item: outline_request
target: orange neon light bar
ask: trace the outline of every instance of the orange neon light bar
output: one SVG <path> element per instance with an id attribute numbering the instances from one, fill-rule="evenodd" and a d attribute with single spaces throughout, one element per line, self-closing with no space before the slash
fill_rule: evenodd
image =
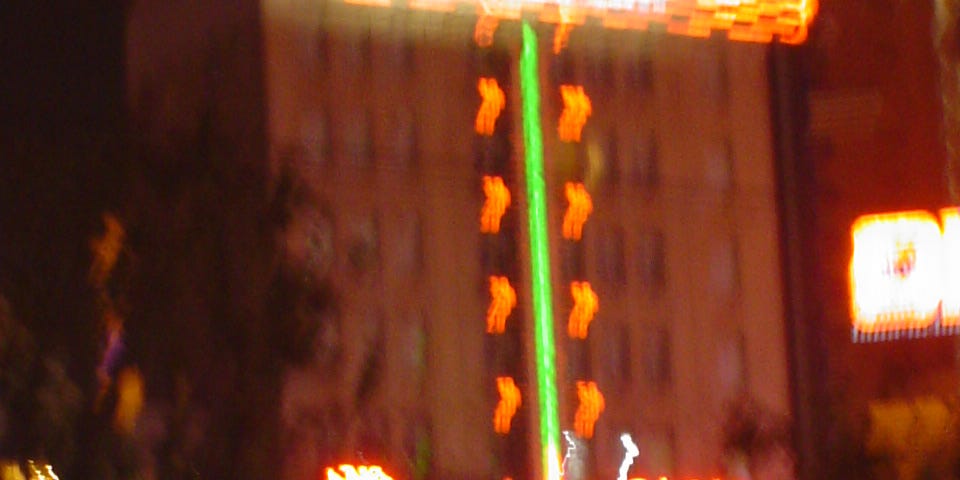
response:
<path id="1" fill-rule="evenodd" d="M 563 108 L 558 126 L 558 133 L 561 141 L 568 142 L 580 142 L 582 130 L 588 118 L 592 113 L 592 105 L 582 86 L 566 85 L 561 85 L 560 88 L 563 104 Z"/>
<path id="2" fill-rule="evenodd" d="M 494 428 L 495 432 L 502 435 L 506 435 L 510 430 L 512 420 L 516 412 L 522 403 L 521 394 L 512 377 L 497 377 L 496 381 L 500 399 L 496 407 L 494 415 Z"/>
<path id="3" fill-rule="evenodd" d="M 672 34 L 706 38 L 714 31 L 726 31 L 729 40 L 765 43 L 775 41 L 792 44 L 803 43 L 807 37 L 809 26 L 818 11 L 818 0 L 405 0 L 345 0 L 346 3 L 381 7 L 404 6 L 413 9 L 447 12 L 473 10 L 479 19 L 475 36 L 481 46 L 489 46 L 498 19 L 519 19 L 524 12 L 537 14 L 542 22 L 568 25 L 561 34 L 569 33 L 569 26 L 583 24 L 589 19 L 596 19 L 608 29 L 646 29 L 652 24 L 662 25 Z"/>
<path id="4" fill-rule="evenodd" d="M 575 414 L 575 420 L 574 424 L 575 430 L 579 436 L 587 439 L 592 438 L 594 431 L 594 426 L 598 418 L 605 408 L 605 402 L 604 397 L 598 388 L 596 383 L 592 381 L 577 381 L 576 385 L 579 402 L 578 408 Z"/>
<path id="5" fill-rule="evenodd" d="M 487 333 L 496 334 L 502 334 L 505 330 L 506 321 L 513 309 L 517 303 L 517 297 L 515 289 L 511 286 L 507 277 L 503 276 L 489 276 L 491 301 L 487 314 Z"/>
<path id="6" fill-rule="evenodd" d="M 503 91 L 499 86 L 497 80 L 493 78 L 481 77 L 478 82 L 478 91 L 482 99 L 482 102 L 476 117 L 475 126 L 475 130 L 478 134 L 489 136 L 493 134 L 496 121 L 505 105 L 505 95 Z"/>
<path id="7" fill-rule="evenodd" d="M 928 328 L 937 320 L 942 290 L 943 254 L 940 228 L 933 214 L 922 211 L 905 212 L 862 216 L 852 226 L 853 256 L 850 267 L 850 287 L 852 295 L 852 317 L 854 330 L 868 334 L 905 330 L 918 330 Z"/>
<path id="8" fill-rule="evenodd" d="M 580 339 L 586 339 L 589 325 L 600 308 L 597 294 L 593 290 L 589 282 L 575 281 L 571 283 L 570 291 L 574 301 L 574 305 L 569 316 L 568 325 L 568 334 L 571 338 Z"/>
<path id="9" fill-rule="evenodd" d="M 485 176 L 482 178 L 485 201 L 481 213 L 481 232 L 494 234 L 500 231 L 501 220 L 511 202 L 511 195 L 502 178 L 498 176 Z"/>
<path id="10" fill-rule="evenodd" d="M 942 248 L 943 262 L 941 286 L 941 326 L 946 327 L 955 327 L 960 326 L 960 210 L 955 208 L 940 209 L 940 217 L 942 225 Z"/>
<path id="11" fill-rule="evenodd" d="M 393 480 L 391 476 L 387 475 L 380 466 L 365 466 L 367 465 L 356 466 L 348 464 L 342 464 L 338 466 L 339 473 L 329 466 L 325 469 L 326 476 L 326 480 Z"/>
<path id="12" fill-rule="evenodd" d="M 582 183 L 567 182 L 565 185 L 565 195 L 568 202 L 568 207 L 565 214 L 562 227 L 562 233 L 564 238 L 571 240 L 579 241 L 582 237 L 583 226 L 592 212 L 593 208 L 592 198 Z"/>

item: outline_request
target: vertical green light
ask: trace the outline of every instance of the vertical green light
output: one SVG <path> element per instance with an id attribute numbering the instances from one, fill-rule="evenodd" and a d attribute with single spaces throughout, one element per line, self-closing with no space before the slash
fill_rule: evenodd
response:
<path id="1" fill-rule="evenodd" d="M 555 346 L 554 339 L 546 187 L 544 178 L 542 133 L 540 122 L 540 104 L 538 64 L 538 44 L 536 34 L 528 22 L 524 21 L 522 27 L 522 49 L 520 59 L 520 78 L 525 156 L 525 165 L 531 262 L 531 288 L 533 303 L 536 368 L 543 469 L 544 477 L 548 480 L 558 480 L 560 475 L 558 442 L 560 435 L 556 375 Z"/>

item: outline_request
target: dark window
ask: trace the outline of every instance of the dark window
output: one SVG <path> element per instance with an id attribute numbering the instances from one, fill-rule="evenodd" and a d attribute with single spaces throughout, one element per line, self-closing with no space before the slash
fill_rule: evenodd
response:
<path id="1" fill-rule="evenodd" d="M 344 126 L 343 139 L 343 155 L 345 156 L 346 164 L 352 167 L 362 168 L 370 166 L 372 162 L 372 138 L 371 134 L 372 126 L 372 119 L 370 113 L 365 110 L 359 110 L 348 113 Z"/>
<path id="2" fill-rule="evenodd" d="M 604 228 L 598 229 L 597 234 L 598 244 L 596 249 L 598 276 L 609 286 L 614 287 L 613 291 L 618 291 L 626 282 L 626 274 L 624 266 L 624 231 L 620 225 L 608 225 Z"/>
<path id="3" fill-rule="evenodd" d="M 347 250 L 347 259 L 352 272 L 358 276 L 364 276 L 379 269 L 380 261 L 380 235 L 378 222 L 375 217 L 371 216 L 355 220 L 351 226 Z"/>
<path id="4" fill-rule="evenodd" d="M 653 293 L 659 292 L 664 286 L 666 282 L 666 266 L 664 237 L 661 231 L 642 231 L 639 236 L 636 247 L 635 254 L 638 270 L 638 276 L 644 290 Z"/>
<path id="5" fill-rule="evenodd" d="M 668 387 L 672 381 L 672 356 L 671 337 L 669 329 L 665 326 L 661 325 L 647 331 L 646 334 L 647 346 L 644 352 L 644 359 L 643 363 L 645 370 L 645 374 L 648 384 L 653 387 L 658 388 Z"/>
<path id="6" fill-rule="evenodd" d="M 633 173 L 634 181 L 638 186 L 645 187 L 651 187 L 656 185 L 659 180 L 659 145 L 656 133 L 651 131 L 646 134 L 641 141 L 635 144 L 635 148 L 633 162 Z"/>

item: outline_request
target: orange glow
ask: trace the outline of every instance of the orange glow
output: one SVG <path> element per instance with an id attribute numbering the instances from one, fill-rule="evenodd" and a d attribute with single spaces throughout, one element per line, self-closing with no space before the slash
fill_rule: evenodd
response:
<path id="1" fill-rule="evenodd" d="M 337 467 L 341 473 L 337 473 L 333 468 L 327 467 L 325 470 L 327 480 L 394 480 L 390 476 L 386 474 L 380 466 L 357 466 L 346 464 L 342 464 Z"/>
<path id="2" fill-rule="evenodd" d="M 489 276 L 490 286 L 491 302 L 487 314 L 487 333 L 500 334 L 504 333 L 506 320 L 517 303 L 517 298 L 515 290 L 511 285 L 507 277 L 503 276 Z"/>
<path id="3" fill-rule="evenodd" d="M 499 18 L 492 15 L 484 14 L 479 16 L 475 28 L 474 35 L 474 39 L 478 46 L 483 47 L 490 47 L 493 43 L 494 35 L 499 25 Z"/>
<path id="4" fill-rule="evenodd" d="M 567 1 L 551 0 L 407 0 L 407 8 L 451 12 L 461 5 L 474 6 L 478 18 L 505 19 L 518 19 L 525 12 L 536 13 L 542 22 L 561 24 L 582 24 L 590 18 L 596 19 L 606 27 L 613 29 L 647 29 L 652 24 L 662 25 L 672 34 L 706 38 L 714 31 L 726 31 L 729 40 L 765 43 L 775 41 L 790 44 L 801 44 L 807 39 L 809 25 L 818 11 L 818 0 L 634 0 L 627 2 L 620 0 L 591 0 L 574 5 Z M 496 26 L 495 22 L 485 20 L 478 22 L 475 38 L 480 46 L 488 46 Z M 344 0 L 348 3 L 386 7 L 393 7 L 390 0 Z"/>
<path id="5" fill-rule="evenodd" d="M 497 387 L 500 396 L 500 400 L 497 405 L 494 416 L 494 428 L 497 434 L 506 435 L 510 430 L 512 420 L 517 410 L 522 405 L 521 394 L 512 377 L 496 377 Z"/>
<path id="6" fill-rule="evenodd" d="M 568 334 L 571 338 L 582 339 L 587 338 L 589 324 L 599 309 L 598 301 L 598 297 L 591 287 L 590 282 L 578 282 L 576 281 L 571 283 L 570 291 L 574 301 L 574 305 L 569 316 L 568 325 Z"/>
<path id="7" fill-rule="evenodd" d="M 570 32 L 573 28 L 572 24 L 565 22 L 561 22 L 555 28 L 553 44 L 553 50 L 554 54 L 558 54 L 567 46 Z"/>
<path id="8" fill-rule="evenodd" d="M 484 176 L 482 180 L 483 182 L 483 190 L 486 198 L 481 213 L 481 232 L 494 234 L 500 231 L 501 220 L 507 209 L 511 203 L 511 195 L 504 183 L 502 178 L 498 176 Z"/>
<path id="9" fill-rule="evenodd" d="M 582 237 L 583 226 L 586 221 L 593 210 L 592 198 L 582 183 L 567 182 L 565 185 L 565 193 L 568 205 L 563 222 L 563 237 L 570 240 L 579 241 Z"/>
<path id="10" fill-rule="evenodd" d="M 593 436 L 595 423 L 605 408 L 605 401 L 595 382 L 577 381 L 576 385 L 579 402 L 579 406 L 575 414 L 575 430 L 580 437 L 589 439 Z"/>
<path id="11" fill-rule="evenodd" d="M 560 86 L 562 100 L 564 105 L 559 122 L 558 131 L 561 141 L 568 142 L 579 142 L 581 138 L 582 129 L 588 118 L 592 113 L 592 105 L 582 86 L 564 85 Z"/>
<path id="12" fill-rule="evenodd" d="M 852 296 L 852 315 L 854 329 L 864 333 L 874 333 L 927 328 L 936 320 L 941 297 L 942 267 L 943 258 L 940 228 L 935 218 L 926 211 L 907 212 L 861 216 L 852 226 L 853 256 L 850 267 L 850 285 Z"/>
<path id="13" fill-rule="evenodd" d="M 505 95 L 495 78 L 481 77 L 478 82 L 478 90 L 481 96 L 482 102 L 476 117 L 475 126 L 475 131 L 479 134 L 489 136 L 493 134 L 496 120 L 500 114 L 505 105 Z"/>
<path id="14" fill-rule="evenodd" d="M 939 210 L 942 228 L 943 274 L 941 282 L 942 300 L 941 312 L 942 316 L 941 323 L 943 327 L 954 327 L 960 325 L 960 210 L 956 208 L 947 208 Z"/>

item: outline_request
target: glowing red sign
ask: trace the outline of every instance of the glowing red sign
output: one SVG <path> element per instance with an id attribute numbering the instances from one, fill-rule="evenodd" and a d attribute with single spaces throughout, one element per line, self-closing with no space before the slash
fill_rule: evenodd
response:
<path id="1" fill-rule="evenodd" d="M 571 294 L 574 304 L 568 319 L 568 334 L 571 338 L 582 339 L 586 339 L 589 325 L 599 309 L 599 303 L 597 294 L 593 290 L 589 282 L 584 281 L 582 282 L 576 281 L 571 283 Z"/>
<path id="2" fill-rule="evenodd" d="M 598 388 L 596 383 L 592 381 L 577 381 L 577 393 L 579 401 L 579 406 L 575 414 L 575 430 L 579 436 L 589 439 L 593 436 L 595 423 L 605 408 L 605 402 L 604 397 Z"/>
<path id="3" fill-rule="evenodd" d="M 505 330 L 505 323 L 512 310 L 516 305 L 517 301 L 516 290 L 511 286 L 507 277 L 503 276 L 489 276 L 491 301 L 487 314 L 487 333 L 498 334 L 502 334 Z"/>
<path id="4" fill-rule="evenodd" d="M 521 394 L 512 377 L 499 377 L 496 379 L 500 400 L 496 407 L 494 415 L 494 428 L 496 433 L 504 435 L 510 432 L 512 419 L 522 403 Z"/>
<path id="5" fill-rule="evenodd" d="M 582 129 L 588 118 L 592 113 L 592 104 L 584 91 L 582 86 L 566 85 L 561 85 L 560 88 L 562 100 L 564 106 L 559 120 L 558 133 L 561 140 L 565 142 L 580 142 Z"/>
<path id="6" fill-rule="evenodd" d="M 484 77 L 479 79 L 478 84 L 478 91 L 483 99 L 475 121 L 475 130 L 478 134 L 489 136 L 493 134 L 496 121 L 505 105 L 505 95 L 495 78 Z"/>
<path id="7" fill-rule="evenodd" d="M 390 476 L 386 474 L 380 466 L 356 466 L 348 464 L 342 464 L 338 466 L 339 473 L 330 467 L 325 468 L 326 480 L 394 480 Z"/>
<path id="8" fill-rule="evenodd" d="M 498 233 L 500 230 L 501 220 L 511 202 L 511 195 L 502 178 L 498 176 L 484 176 L 482 180 L 485 200 L 481 213 L 481 233 Z"/>
<path id="9" fill-rule="evenodd" d="M 577 241 L 582 238 L 582 234 L 583 226 L 592 212 L 593 208 L 592 198 L 582 183 L 567 182 L 565 185 L 565 195 L 568 202 L 568 206 L 563 220 L 562 233 L 564 238 Z"/>

